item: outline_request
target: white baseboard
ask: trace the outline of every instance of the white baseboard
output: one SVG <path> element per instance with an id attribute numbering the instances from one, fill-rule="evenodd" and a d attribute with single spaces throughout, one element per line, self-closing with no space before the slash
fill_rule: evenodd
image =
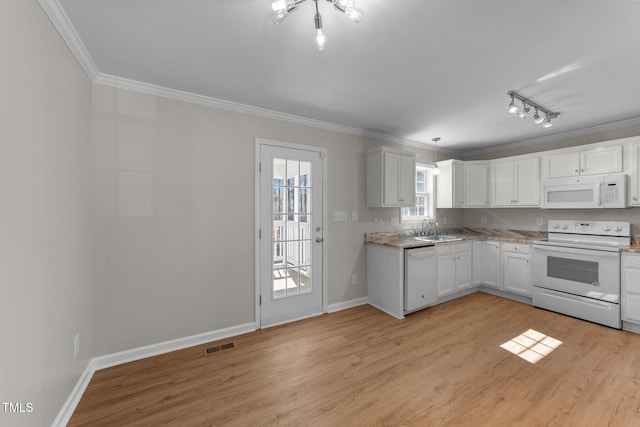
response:
<path id="1" fill-rule="evenodd" d="M 340 303 L 331 304 L 327 307 L 328 313 L 331 313 L 348 309 L 367 304 L 368 302 L 368 297 L 363 297 L 361 298 L 353 299 L 348 301 L 338 302 Z"/>
<path id="2" fill-rule="evenodd" d="M 255 323 L 249 323 L 186 337 L 140 347 L 108 355 L 97 357 L 93 359 L 95 370 L 99 370 L 141 359 L 206 343 L 235 336 L 246 333 L 252 332 L 256 330 Z"/>
<path id="3" fill-rule="evenodd" d="M 66 426 L 86 389 L 95 371 L 93 364 L 93 359 L 90 360 L 63 406 L 54 420 L 51 427 L 62 427 Z"/>
<path id="4" fill-rule="evenodd" d="M 65 427 L 70 419 L 87 387 L 95 371 L 125 363 L 178 350 L 255 331 L 255 323 L 244 324 L 191 336 L 149 345 L 107 355 L 96 357 L 90 360 L 87 366 L 52 424 L 52 427 Z"/>

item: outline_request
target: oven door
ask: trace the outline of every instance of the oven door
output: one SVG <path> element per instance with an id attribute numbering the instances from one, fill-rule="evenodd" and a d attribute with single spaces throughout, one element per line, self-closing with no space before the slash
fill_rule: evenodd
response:
<path id="1" fill-rule="evenodd" d="M 615 252 L 540 245 L 534 245 L 533 249 L 531 269 L 533 286 L 564 292 L 575 295 L 618 304 L 620 291 L 620 252 Z"/>

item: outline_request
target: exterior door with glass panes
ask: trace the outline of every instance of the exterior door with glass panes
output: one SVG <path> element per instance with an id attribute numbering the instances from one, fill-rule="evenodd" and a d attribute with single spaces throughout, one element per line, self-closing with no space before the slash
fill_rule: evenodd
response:
<path id="1" fill-rule="evenodd" d="M 323 283 L 322 279 L 323 265 L 323 155 L 318 151 L 260 144 L 260 151 L 260 314 L 260 326 L 268 326 L 323 313 Z"/>

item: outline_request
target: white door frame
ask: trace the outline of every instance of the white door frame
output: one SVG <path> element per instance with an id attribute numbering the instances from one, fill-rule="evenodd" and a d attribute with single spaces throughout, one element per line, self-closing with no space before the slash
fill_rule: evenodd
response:
<path id="1" fill-rule="evenodd" d="M 260 209 L 261 195 L 260 189 L 261 185 L 259 169 L 261 158 L 261 146 L 265 145 L 318 152 L 322 156 L 323 188 L 322 195 L 323 225 L 322 266 L 322 312 L 327 314 L 328 310 L 327 267 L 328 263 L 327 258 L 328 237 L 327 222 L 327 149 L 323 147 L 299 144 L 262 138 L 255 138 L 255 183 L 254 187 L 255 193 L 254 255 L 255 259 L 254 273 L 255 277 L 255 295 L 254 299 L 255 309 L 255 325 L 256 329 L 261 329 L 261 307 L 260 303 L 261 285 L 260 279 L 261 243 L 260 239 L 261 217 Z M 303 318 L 313 316 L 309 315 L 294 319 L 290 319 L 283 323 L 291 322 Z M 278 325 L 276 324 L 270 324 L 269 327 Z"/>

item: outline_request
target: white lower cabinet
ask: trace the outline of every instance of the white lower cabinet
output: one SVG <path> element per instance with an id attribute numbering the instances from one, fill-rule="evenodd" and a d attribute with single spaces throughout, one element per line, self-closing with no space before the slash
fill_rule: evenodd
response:
<path id="1" fill-rule="evenodd" d="M 471 275 L 472 269 L 472 246 L 471 242 L 462 242 L 464 243 L 446 244 L 436 246 L 437 298 L 441 298 L 472 287 L 472 279 Z"/>
<path id="2" fill-rule="evenodd" d="M 404 310 L 407 312 L 416 310 L 436 303 L 436 247 L 426 247 L 405 250 L 404 305 Z"/>
<path id="3" fill-rule="evenodd" d="M 503 243 L 502 248 L 503 287 L 505 291 L 527 296 L 531 296 L 530 268 L 531 246 L 527 244 L 507 243 Z"/>
<path id="4" fill-rule="evenodd" d="M 622 318 L 623 321 L 640 324 L 640 254 L 630 253 L 622 253 L 622 260 L 621 288 Z"/>
<path id="5" fill-rule="evenodd" d="M 502 289 L 502 284 L 501 275 L 502 271 L 501 250 L 501 243 L 496 241 L 481 241 L 482 247 L 481 253 L 482 259 L 481 265 L 482 263 L 481 285 L 497 289 Z"/>

